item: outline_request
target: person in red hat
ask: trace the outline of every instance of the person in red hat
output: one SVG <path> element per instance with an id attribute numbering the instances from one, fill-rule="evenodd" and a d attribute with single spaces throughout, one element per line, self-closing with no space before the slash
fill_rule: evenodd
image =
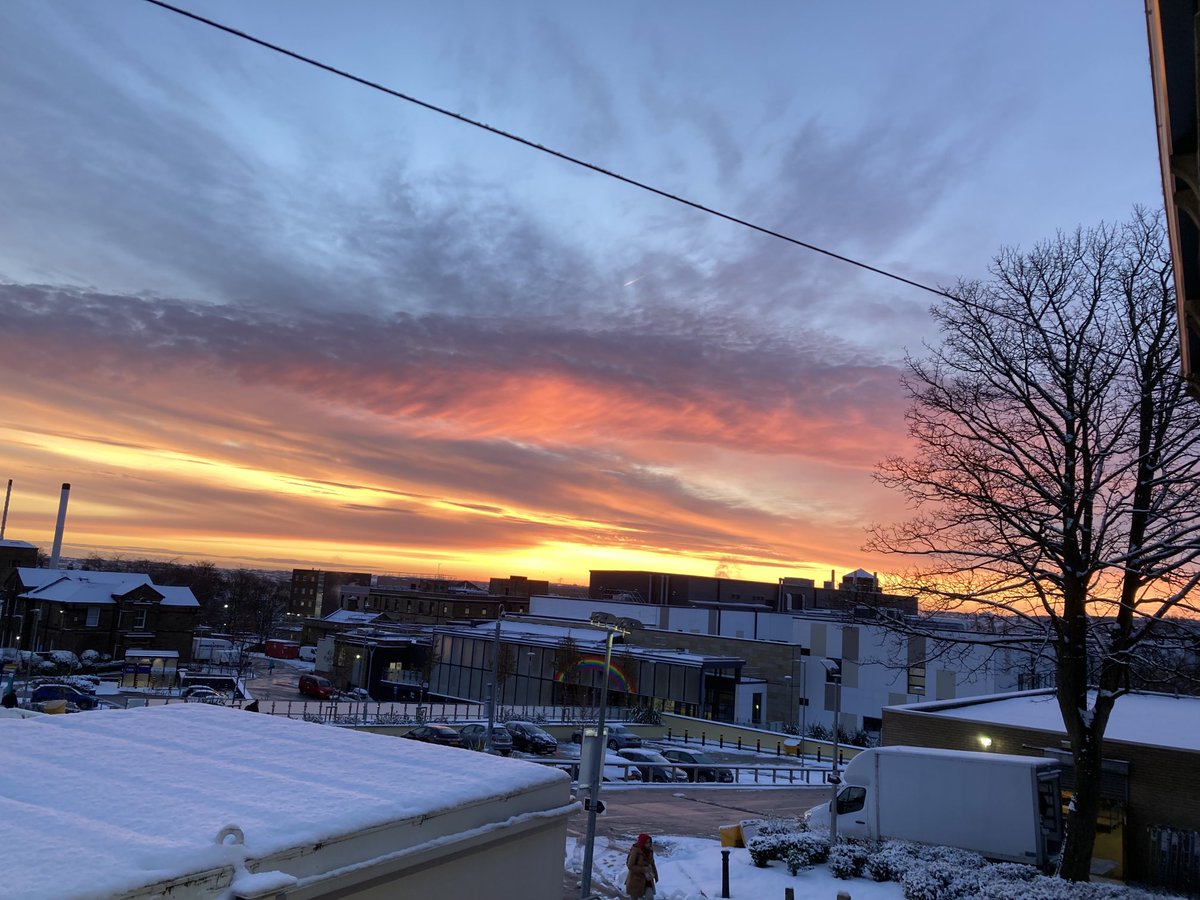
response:
<path id="1" fill-rule="evenodd" d="M 627 893 L 632 900 L 654 897 L 656 884 L 660 880 L 655 863 L 651 836 L 644 833 L 639 835 L 636 842 L 631 848 L 627 857 L 627 875 L 625 885 Z"/>

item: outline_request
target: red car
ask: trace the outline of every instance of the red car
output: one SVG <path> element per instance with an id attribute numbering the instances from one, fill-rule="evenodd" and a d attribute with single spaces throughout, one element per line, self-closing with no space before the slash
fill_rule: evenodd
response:
<path id="1" fill-rule="evenodd" d="M 330 698 L 335 692 L 333 685 L 328 679 L 320 676 L 306 674 L 300 677 L 298 686 L 300 694 L 315 697 L 322 700 Z"/>

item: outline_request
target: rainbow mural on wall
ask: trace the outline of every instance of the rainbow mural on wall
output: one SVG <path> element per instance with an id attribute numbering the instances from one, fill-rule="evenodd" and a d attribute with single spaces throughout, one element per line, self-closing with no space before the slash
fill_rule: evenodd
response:
<path id="1" fill-rule="evenodd" d="M 573 680 L 584 687 L 591 686 L 593 677 L 598 687 L 604 675 L 604 657 L 584 657 L 571 671 L 577 674 Z M 620 668 L 617 659 L 610 661 L 608 690 L 632 694 L 636 693 L 636 681 L 632 674 Z M 555 675 L 555 680 L 559 683 L 566 683 L 566 671 Z"/>

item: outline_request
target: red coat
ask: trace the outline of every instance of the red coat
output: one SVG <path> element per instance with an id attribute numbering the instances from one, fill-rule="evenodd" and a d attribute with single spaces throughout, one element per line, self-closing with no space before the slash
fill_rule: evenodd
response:
<path id="1" fill-rule="evenodd" d="M 658 875 L 654 860 L 652 848 L 634 844 L 629 851 L 627 858 L 627 866 L 628 872 L 625 884 L 626 890 L 630 898 L 642 898 L 645 894 L 648 885 L 652 885 L 658 881 Z"/>

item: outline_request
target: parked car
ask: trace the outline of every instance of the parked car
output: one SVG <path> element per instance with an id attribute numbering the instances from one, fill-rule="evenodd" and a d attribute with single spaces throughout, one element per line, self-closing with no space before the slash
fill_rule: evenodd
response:
<path id="1" fill-rule="evenodd" d="M 631 731 L 622 724 L 607 724 L 608 736 L 607 745 L 610 749 L 619 750 L 630 747 L 642 747 L 642 738 Z M 582 744 L 583 730 L 578 728 L 572 735 L 572 741 L 577 744 Z"/>
<path id="2" fill-rule="evenodd" d="M 510 733 L 513 743 L 513 748 L 519 751 L 545 755 L 550 755 L 558 750 L 558 741 L 546 731 L 533 723 L 521 721 L 511 721 L 506 723 L 506 727 Z"/>
<path id="3" fill-rule="evenodd" d="M 605 750 L 605 764 L 602 771 L 602 780 L 608 782 L 624 781 L 629 782 L 640 782 L 642 778 L 639 768 L 629 759 L 611 750 Z"/>
<path id="4" fill-rule="evenodd" d="M 221 703 L 224 701 L 224 695 L 208 685 L 192 685 L 181 691 L 181 697 L 188 702 L 198 702 Z"/>
<path id="5" fill-rule="evenodd" d="M 412 729 L 403 736 L 415 740 L 447 746 L 463 747 L 463 739 L 457 731 L 448 725 L 440 724 L 428 724 Z"/>
<path id="6" fill-rule="evenodd" d="M 90 710 L 98 708 L 101 702 L 95 695 L 86 693 L 71 685 L 63 684 L 43 684 L 33 689 L 29 701 L 34 704 L 62 700 L 82 710 Z"/>
<path id="7" fill-rule="evenodd" d="M 484 750 L 487 728 L 486 724 L 468 724 L 460 729 L 459 732 L 463 745 L 469 749 Z M 513 737 L 505 726 L 496 724 L 492 729 L 492 748 L 495 753 L 506 756 L 511 755 L 514 745 Z"/>
<path id="8" fill-rule="evenodd" d="M 689 780 L 687 771 L 677 767 L 659 752 L 654 750 L 641 748 L 629 748 L 621 751 L 621 755 L 635 763 L 646 763 L 638 766 L 643 782 L 667 783 L 678 782 L 685 782 Z"/>
<path id="9" fill-rule="evenodd" d="M 698 751 L 675 749 L 668 749 L 663 751 L 663 756 L 669 760 L 682 765 L 688 774 L 688 780 L 692 782 L 712 782 L 731 783 L 735 780 L 732 770 L 719 767 L 713 759 L 703 752 Z"/>
<path id="10" fill-rule="evenodd" d="M 309 674 L 300 676 L 298 684 L 301 695 L 312 696 L 322 700 L 329 699 L 335 692 L 333 684 L 326 678 Z"/>

